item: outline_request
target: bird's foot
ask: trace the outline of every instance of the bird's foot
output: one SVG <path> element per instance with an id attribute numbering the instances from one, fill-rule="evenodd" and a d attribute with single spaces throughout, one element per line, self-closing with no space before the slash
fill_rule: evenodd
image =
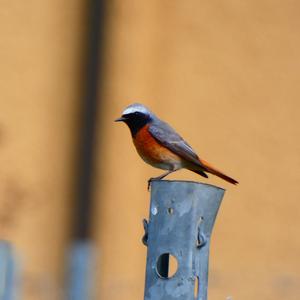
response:
<path id="1" fill-rule="evenodd" d="M 148 187 L 147 185 L 148 192 L 150 189 L 152 181 L 157 181 L 161 180 L 168 175 L 174 172 L 175 171 L 177 170 L 170 170 L 157 177 L 151 177 L 148 181 Z"/>
<path id="2" fill-rule="evenodd" d="M 159 177 L 151 177 L 148 181 L 147 187 L 148 191 L 149 191 L 151 187 L 151 183 L 154 181 L 158 181 L 162 179 L 164 177 L 160 176 L 157 176 Z"/>
<path id="3" fill-rule="evenodd" d="M 150 190 L 152 181 L 156 179 L 152 177 L 148 180 L 147 188 L 148 192 Z"/>

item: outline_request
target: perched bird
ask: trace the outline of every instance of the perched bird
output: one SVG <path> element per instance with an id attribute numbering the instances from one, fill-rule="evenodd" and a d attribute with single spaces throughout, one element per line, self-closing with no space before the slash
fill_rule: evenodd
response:
<path id="1" fill-rule="evenodd" d="M 154 167 L 168 171 L 157 177 L 149 179 L 149 185 L 152 180 L 160 180 L 171 173 L 183 168 L 190 170 L 206 178 L 208 178 L 207 172 L 219 177 L 232 184 L 237 184 L 238 182 L 234 179 L 226 175 L 212 166 L 204 160 L 200 158 L 186 141 L 171 127 L 165 122 L 159 119 L 156 115 L 143 105 L 138 103 L 134 103 L 125 108 L 121 117 L 115 120 L 117 122 L 125 122 L 128 126 L 131 132 L 132 138 L 137 151 L 144 161 Z"/>

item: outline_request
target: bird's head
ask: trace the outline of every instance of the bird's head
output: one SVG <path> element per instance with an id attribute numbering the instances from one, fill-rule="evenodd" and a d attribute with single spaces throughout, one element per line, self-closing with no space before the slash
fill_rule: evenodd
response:
<path id="1" fill-rule="evenodd" d="M 143 105 L 138 103 L 134 103 L 125 108 L 123 112 L 121 117 L 115 120 L 115 122 L 123 122 L 127 124 L 130 130 L 132 135 L 135 136 L 138 131 L 144 126 L 148 123 L 151 122 L 154 116 L 152 112 L 146 107 Z"/>

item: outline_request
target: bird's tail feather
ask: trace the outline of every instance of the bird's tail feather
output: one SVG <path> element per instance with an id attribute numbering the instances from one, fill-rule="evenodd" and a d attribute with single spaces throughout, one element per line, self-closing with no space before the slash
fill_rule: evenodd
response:
<path id="1" fill-rule="evenodd" d="M 207 162 L 206 161 L 201 159 L 200 162 L 203 167 L 203 170 L 217 176 L 230 183 L 235 185 L 238 184 L 238 181 L 226 175 L 212 166 Z"/>

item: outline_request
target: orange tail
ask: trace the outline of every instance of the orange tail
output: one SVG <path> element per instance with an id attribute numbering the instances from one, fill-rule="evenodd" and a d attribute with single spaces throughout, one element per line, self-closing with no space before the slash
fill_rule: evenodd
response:
<path id="1" fill-rule="evenodd" d="M 228 182 L 236 185 L 237 183 L 238 185 L 238 181 L 224 174 L 220 171 L 216 169 L 207 162 L 204 160 L 200 159 L 200 161 L 204 168 L 203 167 L 204 171 L 205 171 L 217 176 Z"/>

